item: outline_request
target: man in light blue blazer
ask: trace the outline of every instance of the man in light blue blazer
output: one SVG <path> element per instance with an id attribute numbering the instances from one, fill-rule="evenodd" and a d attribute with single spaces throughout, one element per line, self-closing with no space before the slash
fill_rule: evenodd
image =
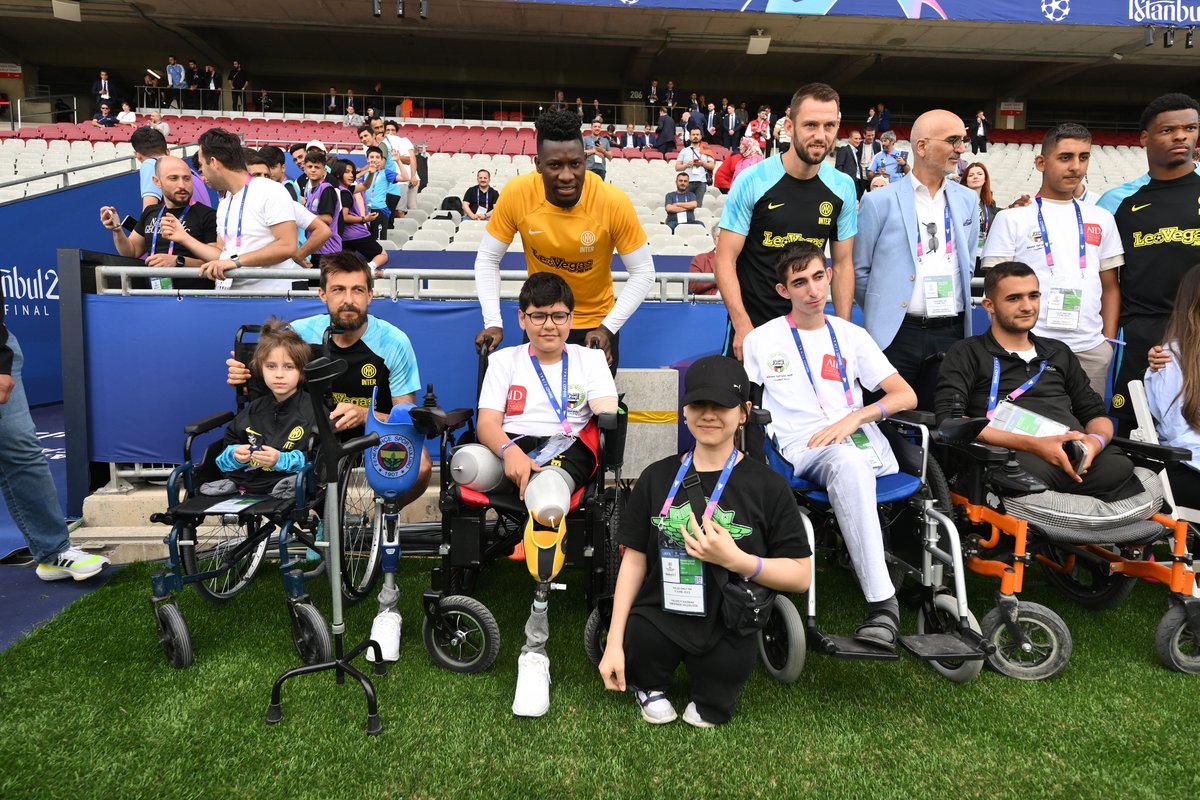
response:
<path id="1" fill-rule="evenodd" d="M 970 283 L 975 267 L 978 242 L 978 199 L 972 190 L 947 179 L 967 145 L 961 120 L 948 110 L 932 110 L 918 117 L 911 131 L 912 171 L 900 180 L 863 196 L 853 251 L 855 270 L 855 297 L 864 314 L 864 325 L 902 377 L 917 390 L 920 408 L 931 410 L 940 359 L 933 357 L 946 351 L 954 342 L 971 335 L 971 304 Z"/>

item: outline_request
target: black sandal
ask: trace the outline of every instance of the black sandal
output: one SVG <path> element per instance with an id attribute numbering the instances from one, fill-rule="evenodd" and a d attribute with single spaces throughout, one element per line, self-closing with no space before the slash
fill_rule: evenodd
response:
<path id="1" fill-rule="evenodd" d="M 855 640 L 876 646 L 889 651 L 895 651 L 898 635 L 898 621 L 894 615 L 887 611 L 880 610 L 870 613 L 858 627 L 853 636 Z"/>

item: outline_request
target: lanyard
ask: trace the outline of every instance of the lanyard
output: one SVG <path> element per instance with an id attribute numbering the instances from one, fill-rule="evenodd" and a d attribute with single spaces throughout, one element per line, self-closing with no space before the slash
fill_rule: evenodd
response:
<path id="1" fill-rule="evenodd" d="M 162 220 L 166 211 L 165 201 L 156 219 L 155 228 L 149 253 L 152 255 L 156 253 L 158 239 Z M 177 219 L 181 225 L 184 219 L 192 206 L 191 201 Z M 173 255 L 175 241 L 171 241 L 168 246 L 167 255 Z"/>
<path id="2" fill-rule="evenodd" d="M 485 213 L 489 210 L 488 202 L 490 194 L 488 190 L 482 190 L 476 187 L 477 195 L 477 208 L 481 207 Z"/>
<path id="3" fill-rule="evenodd" d="M 953 246 L 953 234 L 949 209 L 949 201 L 947 197 L 944 208 L 945 252 L 947 256 L 953 255 L 954 251 Z M 922 231 L 920 222 L 918 220 L 917 225 L 917 257 L 921 259 L 924 255 L 924 248 L 922 242 Z"/>
<path id="4" fill-rule="evenodd" d="M 244 210 L 248 193 L 248 188 L 252 178 L 248 176 L 243 189 L 237 225 L 235 248 L 235 252 L 240 252 L 243 238 L 242 234 Z M 229 238 L 228 227 L 229 219 L 232 209 L 232 196 L 230 201 L 223 224 L 223 235 L 227 247 Z"/>
<path id="5" fill-rule="evenodd" d="M 564 433 L 569 436 L 573 435 L 573 431 L 567 420 L 568 394 L 568 352 L 564 345 L 562 356 L 561 404 L 556 399 L 541 367 L 530 345 L 529 352 L 531 361 L 546 395 L 562 426 Z"/>
<path id="6" fill-rule="evenodd" d="M 854 409 L 854 401 L 845 365 L 841 355 L 839 344 L 832 326 L 826 316 L 825 323 L 831 339 L 836 363 L 843 388 L 848 408 Z M 825 410 L 816 384 L 812 374 L 800 336 L 790 313 L 787 320 L 800 355 L 803 367 L 813 389 L 818 405 L 824 414 Z"/>
<path id="7" fill-rule="evenodd" d="M 1053 273 L 1054 267 L 1054 260 L 1046 226 L 1042 211 L 1042 198 L 1039 194 L 1036 198 L 1038 223 L 1044 252 L 1047 265 Z M 1086 271 L 1086 241 L 1085 230 L 1080 205 L 1073 197 L 1072 201 L 1077 219 L 1079 250 L 1079 267 L 1081 272 Z"/>
<path id="8" fill-rule="evenodd" d="M 997 404 L 1000 372 L 999 357 L 993 356 L 993 370 L 986 416 L 989 420 L 993 418 Z M 1005 402 L 1017 399 L 1037 383 L 1047 367 L 1047 360 L 1042 360 L 1038 372 L 1020 386 L 1013 390 L 1004 398 Z"/>
<path id="9" fill-rule="evenodd" d="M 686 200 L 681 199 L 681 196 L 679 192 L 675 192 L 675 204 L 677 205 Z M 686 193 L 682 196 L 686 197 Z"/>
<path id="10" fill-rule="evenodd" d="M 723 468 L 703 513 L 703 519 L 711 519 L 725 488 L 732 470 L 737 461 L 738 449 L 734 447 Z M 685 455 L 674 479 L 668 496 L 663 505 L 660 515 L 665 518 L 669 513 L 673 502 L 686 474 L 691 466 L 693 461 L 694 449 Z"/>

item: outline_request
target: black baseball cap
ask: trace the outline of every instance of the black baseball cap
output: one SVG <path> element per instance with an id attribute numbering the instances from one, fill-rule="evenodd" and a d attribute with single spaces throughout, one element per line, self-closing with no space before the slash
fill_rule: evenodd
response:
<path id="1" fill-rule="evenodd" d="M 684 380 L 684 394 L 681 400 L 681 406 L 699 402 L 710 402 L 726 408 L 734 408 L 748 401 L 750 396 L 750 382 L 742 364 L 735 359 L 720 355 L 714 355 L 699 359 L 688 368 Z"/>

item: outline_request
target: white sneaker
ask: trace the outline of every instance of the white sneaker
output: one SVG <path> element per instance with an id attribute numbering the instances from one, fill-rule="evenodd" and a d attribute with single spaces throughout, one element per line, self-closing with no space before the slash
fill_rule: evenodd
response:
<path id="1" fill-rule="evenodd" d="M 85 580 L 97 574 L 110 562 L 108 558 L 97 554 L 91 554 L 74 547 L 70 547 L 56 555 L 50 562 L 39 564 L 36 570 L 37 577 L 45 581 L 54 581 L 72 578 L 76 581 Z"/>
<path id="2" fill-rule="evenodd" d="M 402 627 L 402 618 L 400 613 L 395 611 L 386 611 L 378 614 L 374 619 L 371 630 L 370 639 L 374 641 L 380 645 L 382 661 L 389 662 L 398 661 Z M 374 652 L 372 648 L 368 648 L 366 652 L 366 661 L 374 662 Z"/>
<path id="3" fill-rule="evenodd" d="M 701 718 L 694 702 L 690 702 L 683 713 L 683 717 L 684 722 L 697 728 L 705 729 L 715 727 L 715 723 L 707 722 Z"/>
<path id="4" fill-rule="evenodd" d="M 645 692 L 641 690 L 634 690 L 634 696 L 639 705 L 643 719 L 650 724 L 665 724 L 675 721 L 678 717 L 677 712 L 664 693 L 660 691 Z"/>
<path id="5" fill-rule="evenodd" d="M 521 655 L 518 661 L 518 676 L 516 690 L 512 708 L 514 715 L 525 717 L 540 717 L 549 710 L 549 685 L 551 681 L 549 673 L 549 657 L 539 653 L 529 652 Z"/>

